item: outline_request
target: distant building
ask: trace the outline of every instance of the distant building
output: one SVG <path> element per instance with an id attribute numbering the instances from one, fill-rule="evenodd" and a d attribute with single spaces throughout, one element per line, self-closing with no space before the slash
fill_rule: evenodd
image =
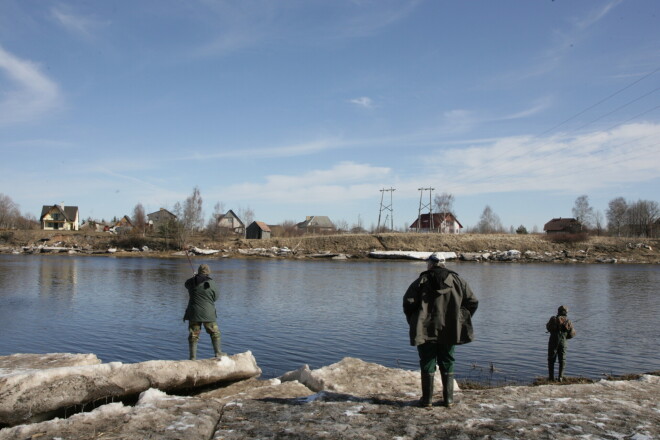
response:
<path id="1" fill-rule="evenodd" d="M 449 213 L 433 213 L 431 217 L 430 213 L 420 215 L 410 226 L 409 229 L 414 231 L 425 232 L 434 232 L 450 234 L 459 234 L 463 226 L 452 213 L 448 212 Z"/>
<path id="2" fill-rule="evenodd" d="M 226 214 L 222 214 L 218 216 L 217 220 L 217 224 L 218 228 L 222 228 L 230 231 L 237 234 L 242 235 L 245 233 L 245 226 L 241 219 L 232 211 L 234 210 L 229 210 Z"/>
<path id="3" fill-rule="evenodd" d="M 147 216 L 149 227 L 156 230 L 160 227 L 165 225 L 169 222 L 177 219 L 177 216 L 172 213 L 166 209 L 160 207 L 160 210 L 146 215 Z"/>
<path id="4" fill-rule="evenodd" d="M 79 211 L 77 206 L 65 206 L 62 204 L 58 204 L 50 206 L 43 205 L 40 220 L 41 229 L 46 230 L 79 230 Z"/>
<path id="5" fill-rule="evenodd" d="M 577 220 L 573 218 L 554 218 L 548 222 L 544 226 L 544 230 L 547 234 L 568 233 L 578 233 L 582 231 L 582 224 Z"/>
<path id="6" fill-rule="evenodd" d="M 302 230 L 306 233 L 318 233 L 331 232 L 335 230 L 335 226 L 327 216 L 307 216 L 305 221 L 301 222 L 297 224 L 298 229 Z"/>
<path id="7" fill-rule="evenodd" d="M 254 221 L 247 227 L 246 232 L 246 239 L 266 239 L 271 238 L 271 231 L 268 225 L 262 222 L 258 221 Z"/>
<path id="8" fill-rule="evenodd" d="M 131 219 L 126 215 L 120 219 L 116 222 L 114 224 L 111 229 L 115 229 L 113 230 L 118 233 L 123 233 L 128 232 L 133 229 L 133 225 Z"/>

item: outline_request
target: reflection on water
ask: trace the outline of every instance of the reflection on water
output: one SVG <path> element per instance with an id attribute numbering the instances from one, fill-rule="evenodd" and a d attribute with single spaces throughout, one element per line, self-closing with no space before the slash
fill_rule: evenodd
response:
<path id="1" fill-rule="evenodd" d="M 273 377 L 307 364 L 314 369 L 351 356 L 393 367 L 417 369 L 417 351 L 409 345 L 407 327 L 401 308 L 402 294 L 425 265 L 419 262 L 365 261 L 354 262 L 271 260 L 197 260 L 208 263 L 221 289 L 218 311 L 224 351 L 231 353 L 252 350 L 266 377 Z M 449 264 L 469 282 L 481 302 L 474 318 L 476 342 L 457 348 L 457 375 L 464 377 L 527 381 L 546 374 L 546 322 L 561 303 L 567 305 L 578 334 L 569 344 L 567 374 L 598 378 L 601 374 L 651 371 L 660 369 L 660 356 L 656 349 L 660 333 L 657 318 L 660 308 L 660 299 L 656 293 L 660 272 L 655 266 L 624 265 L 473 264 Z M 183 359 L 187 354 L 187 325 L 181 321 L 188 297 L 182 283 L 191 275 L 187 260 L 65 256 L 1 256 L 0 268 L 0 355 L 22 352 L 92 352 L 105 361 L 137 362 L 154 359 Z M 210 340 L 203 334 L 198 356 L 212 356 Z"/>

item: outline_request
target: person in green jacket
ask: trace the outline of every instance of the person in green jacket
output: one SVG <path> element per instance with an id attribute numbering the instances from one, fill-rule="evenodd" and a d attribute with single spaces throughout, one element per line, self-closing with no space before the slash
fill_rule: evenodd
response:
<path id="1" fill-rule="evenodd" d="M 561 383 L 564 378 L 564 371 L 566 363 L 567 344 L 567 340 L 573 338 L 576 333 L 572 323 L 567 317 L 568 311 L 568 307 L 562 305 L 558 307 L 557 315 L 550 318 L 546 325 L 546 329 L 550 334 L 548 345 L 548 381 L 555 381 L 554 369 L 555 361 L 559 358 L 559 367 L 557 379 Z"/>
<path id="2" fill-rule="evenodd" d="M 433 252 L 427 260 L 427 268 L 408 288 L 403 299 L 403 310 L 409 325 L 410 344 L 417 347 L 420 361 L 422 394 L 419 406 L 426 407 L 432 406 L 435 366 L 439 366 L 443 388 L 443 406 L 450 407 L 453 402 L 454 374 L 454 353 L 456 345 L 470 342 L 474 339 L 471 318 L 478 308 L 478 301 L 467 282 L 460 278 L 457 273 L 446 268 L 444 264 L 445 259 Z"/>
<path id="3" fill-rule="evenodd" d="M 217 312 L 215 306 L 218 296 L 219 291 L 216 283 L 210 276 L 210 270 L 208 264 L 201 264 L 196 275 L 186 281 L 185 286 L 189 293 L 189 301 L 183 318 L 184 322 L 188 320 L 189 335 L 188 339 L 189 343 L 189 357 L 192 361 L 196 359 L 197 344 L 198 343 L 202 325 L 210 336 L 216 358 L 225 355 L 221 350 L 221 334 L 217 322 Z"/>

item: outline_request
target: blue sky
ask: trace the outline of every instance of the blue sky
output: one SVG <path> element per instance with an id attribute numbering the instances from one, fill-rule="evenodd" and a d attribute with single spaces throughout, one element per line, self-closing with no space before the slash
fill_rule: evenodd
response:
<path id="1" fill-rule="evenodd" d="M 83 218 L 109 219 L 131 213 L 138 202 L 149 212 L 181 202 L 199 186 L 207 218 L 218 201 L 227 209 L 253 209 L 256 219 L 273 224 L 320 214 L 352 225 L 360 219 L 366 228 L 377 222 L 382 188 L 393 188 L 394 226 L 410 225 L 417 215 L 422 186 L 455 195 L 454 212 L 464 226 L 474 226 L 488 204 L 506 226 L 539 227 L 552 217 L 569 217 L 576 197 L 586 193 L 595 209 L 604 213 L 611 198 L 659 200 L 660 176 L 660 3 L 655 0 L 601 1 L 476 1 L 316 0 L 63 1 L 3 0 L 0 4 L 0 192 L 10 196 L 24 213 L 39 215 L 43 204 L 78 205 Z"/>

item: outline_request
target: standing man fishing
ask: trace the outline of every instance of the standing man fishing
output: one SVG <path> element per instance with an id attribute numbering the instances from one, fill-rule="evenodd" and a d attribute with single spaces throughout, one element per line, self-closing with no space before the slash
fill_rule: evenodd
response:
<path id="1" fill-rule="evenodd" d="M 185 282 L 185 286 L 189 293 L 189 301 L 183 318 L 184 322 L 188 320 L 189 335 L 188 339 L 189 343 L 189 355 L 191 360 L 195 360 L 201 327 L 203 325 L 207 333 L 210 335 L 215 355 L 215 357 L 220 357 L 226 354 L 221 351 L 221 334 L 217 322 L 217 312 L 215 306 L 218 297 L 219 290 L 214 280 L 210 278 L 210 270 L 208 264 L 201 264 L 196 274 Z"/>
<path id="2" fill-rule="evenodd" d="M 403 309 L 409 326 L 410 344 L 417 347 L 420 360 L 422 395 L 419 406 L 426 407 L 432 406 L 432 402 L 436 364 L 439 365 L 443 387 L 443 406 L 450 407 L 453 402 L 454 374 L 454 355 L 455 345 L 473 341 L 473 331 L 471 319 L 478 306 L 478 301 L 466 281 L 462 280 L 457 273 L 447 269 L 444 264 L 445 259 L 433 253 L 427 260 L 427 268 L 408 288 L 403 299 Z"/>
<path id="3" fill-rule="evenodd" d="M 567 340 L 573 338 L 576 333 L 571 321 L 567 318 L 568 308 L 562 304 L 558 309 L 556 316 L 552 316 L 546 324 L 546 328 L 550 335 L 548 345 L 548 368 L 549 372 L 548 381 L 555 381 L 554 370 L 554 366 L 557 356 L 559 359 L 559 367 L 557 379 L 559 382 L 563 381 L 563 375 L 566 362 Z"/>

